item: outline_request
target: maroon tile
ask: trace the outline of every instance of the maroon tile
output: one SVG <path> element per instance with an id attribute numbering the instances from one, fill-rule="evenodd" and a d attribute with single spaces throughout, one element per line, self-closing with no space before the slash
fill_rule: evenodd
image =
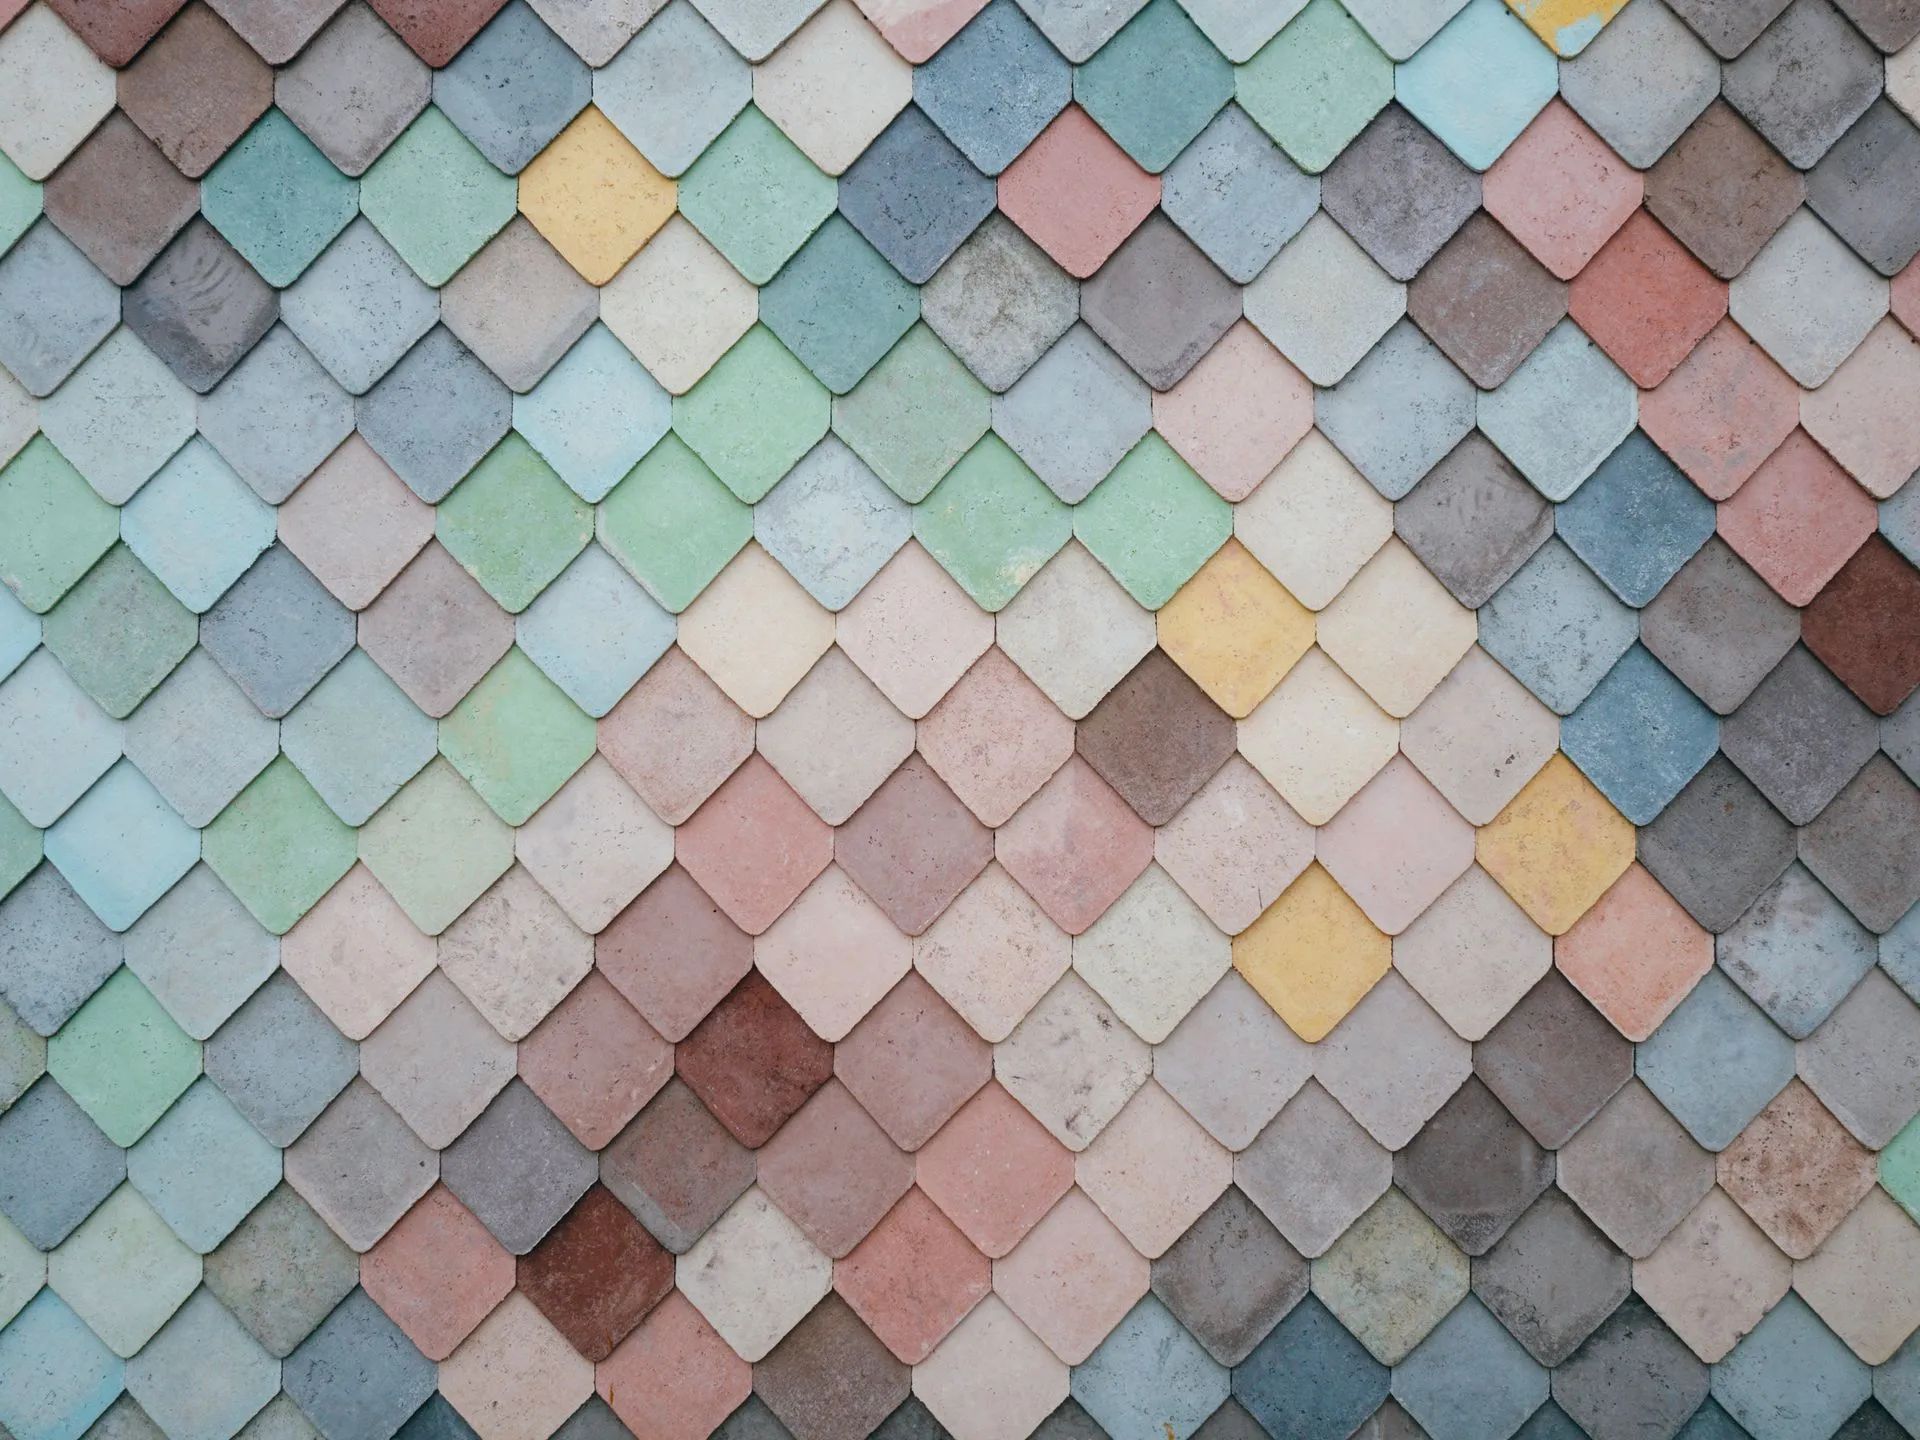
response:
<path id="1" fill-rule="evenodd" d="M 833 1073 L 833 1046 L 815 1036 L 800 1016 L 757 971 L 747 976 L 680 1045 L 676 1052 L 677 1073 L 739 1142 L 755 1150 L 766 1142 Z"/>
<path id="2" fill-rule="evenodd" d="M 1804 643 L 1866 704 L 1880 715 L 1891 714 L 1920 683 L 1920 573 L 1878 534 L 1859 548 L 1801 615 Z"/>
<path id="3" fill-rule="evenodd" d="M 448 64 L 504 5 L 505 0 L 371 0 L 372 7 L 426 63 L 437 68 Z"/>
<path id="4" fill-rule="evenodd" d="M 596 1363 L 604 1359 L 674 1287 L 674 1258 L 605 1187 L 596 1184 L 532 1252 L 518 1259 L 517 1285 L 582 1356 Z"/>

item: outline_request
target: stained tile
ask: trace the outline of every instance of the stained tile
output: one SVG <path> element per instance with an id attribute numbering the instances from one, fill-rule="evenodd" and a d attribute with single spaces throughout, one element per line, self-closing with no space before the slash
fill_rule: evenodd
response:
<path id="1" fill-rule="evenodd" d="M 363 1292 L 350 1296 L 286 1361 L 282 1379 L 287 1393 L 322 1431 L 392 1433 L 435 1392 L 436 1369 Z"/>
<path id="2" fill-rule="evenodd" d="M 1390 1189 L 1313 1266 L 1313 1293 L 1378 1361 L 1399 1364 L 1467 1294 L 1468 1261 L 1398 1189 Z"/>
<path id="3" fill-rule="evenodd" d="M 297 124 L 344 174 L 361 176 L 428 102 L 431 86 L 429 70 L 368 7 L 355 3 L 339 13 L 274 80 L 274 103 Z"/>
<path id="4" fill-rule="evenodd" d="M 1834 1426 L 1866 1399 L 1871 1386 L 1867 1370 L 1797 1297 L 1790 1297 L 1769 1314 L 1714 1373 L 1714 1396 L 1751 1432 L 1772 1433 L 1785 1423 L 1809 1422 L 1816 1430 Z"/>
<path id="5" fill-rule="evenodd" d="M 291 1188 L 282 1185 L 263 1201 L 205 1261 L 206 1286 L 270 1354 L 282 1358 L 296 1348 L 354 1288 L 359 1274 L 359 1259 Z"/>

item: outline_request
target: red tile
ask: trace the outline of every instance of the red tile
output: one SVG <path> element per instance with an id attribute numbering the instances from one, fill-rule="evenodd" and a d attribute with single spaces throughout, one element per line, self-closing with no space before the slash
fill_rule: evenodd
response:
<path id="1" fill-rule="evenodd" d="M 1880 715 L 1891 714 L 1920 683 L 1920 573 L 1884 539 L 1876 535 L 1866 541 L 1802 615 L 1802 634 L 1807 646 L 1866 704 Z"/>
<path id="2" fill-rule="evenodd" d="M 1571 287 L 1569 311 L 1573 318 L 1642 389 L 1659 385 L 1728 311 L 1728 288 L 1644 210 L 1637 211 L 1583 270 Z"/>
<path id="3" fill-rule="evenodd" d="M 813 1034 L 795 1011 L 762 976 L 751 973 L 676 1049 L 676 1071 L 713 1114 L 744 1146 L 759 1148 L 832 1076 L 833 1048 Z"/>
<path id="4" fill-rule="evenodd" d="M 582 1356 L 596 1363 L 604 1359 L 674 1287 L 674 1259 L 609 1191 L 595 1184 L 572 1210 L 517 1266 L 518 1287 Z"/>
<path id="5" fill-rule="evenodd" d="M 368 1294 L 430 1360 L 445 1360 L 515 1286 L 514 1258 L 449 1190 L 437 1184 L 361 1259 L 361 1284 Z"/>
<path id="6" fill-rule="evenodd" d="M 1091 276 L 1160 202 L 1160 180 L 1144 171 L 1077 106 L 1070 106 L 999 176 L 998 207 L 1074 277 Z"/>
<path id="7" fill-rule="evenodd" d="M 372 7 L 426 63 L 437 68 L 448 64 L 503 6 L 506 0 L 371 0 Z"/>
<path id="8" fill-rule="evenodd" d="M 125 66 L 181 7 L 184 0 L 46 0 L 50 8 L 107 64 L 116 68 Z"/>

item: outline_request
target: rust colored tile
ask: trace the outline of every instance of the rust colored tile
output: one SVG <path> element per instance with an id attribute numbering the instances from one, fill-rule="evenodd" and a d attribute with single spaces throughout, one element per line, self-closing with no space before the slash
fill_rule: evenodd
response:
<path id="1" fill-rule="evenodd" d="M 753 755 L 677 830 L 676 849 L 680 862 L 731 919 L 750 935 L 764 932 L 834 857 L 834 833 L 760 755 Z"/>
<path id="2" fill-rule="evenodd" d="M 183 10 L 118 78 L 119 105 L 185 175 L 201 177 L 272 103 L 274 73 L 232 28 L 204 4 L 196 3 Z"/>
<path id="3" fill-rule="evenodd" d="M 912 755 L 833 836 L 834 859 L 901 930 L 910 936 L 923 933 L 992 859 L 994 839 L 920 755 Z"/>
<path id="4" fill-rule="evenodd" d="M 116 112 L 45 183 L 43 198 L 47 215 L 109 279 L 122 286 L 131 284 L 173 236 L 199 209 L 199 188 L 181 174 L 126 115 Z"/>
<path id="5" fill-rule="evenodd" d="M 657 1032 L 670 1041 L 683 1040 L 752 967 L 753 940 L 729 918 L 683 867 L 674 864 L 596 936 L 596 965 Z"/>
<path id="6" fill-rule="evenodd" d="M 1728 311 L 1728 288 L 1643 209 L 1630 218 L 1571 284 L 1570 313 L 1583 330 L 1643 389 L 1658 385 Z"/>
<path id="7" fill-rule="evenodd" d="M 1149 826 L 1165 825 L 1235 751 L 1236 731 L 1233 720 L 1163 651 L 1155 649 L 1079 723 L 1076 750 Z"/>
<path id="8" fill-rule="evenodd" d="M 913 1160 L 898 1149 L 843 1085 L 835 1081 L 820 1089 L 759 1153 L 759 1183 L 764 1192 L 820 1249 L 836 1259 L 844 1256 L 872 1230 L 913 1182 Z"/>
<path id="9" fill-rule="evenodd" d="M 891 1354 L 853 1310 L 838 1295 L 829 1295 L 755 1367 L 755 1391 L 796 1440 L 845 1440 L 848 1436 L 869 1435 L 909 1396 L 911 1371 Z"/>
<path id="10" fill-rule="evenodd" d="M 46 0 L 50 8 L 107 64 L 116 68 L 125 66 L 179 9 L 184 0 Z"/>
<path id="11" fill-rule="evenodd" d="M 371 0 L 372 7 L 424 61 L 435 68 L 448 64 L 504 5 L 505 0 Z"/>
<path id="12" fill-rule="evenodd" d="M 1802 614 L 1802 635 L 1809 647 L 1859 698 L 1879 715 L 1891 714 L 1920 683 L 1920 573 L 1884 539 L 1876 534 L 1861 546 Z"/>
<path id="13" fill-rule="evenodd" d="M 990 1263 L 920 1188 L 914 1188 L 835 1269 L 835 1288 L 898 1359 L 909 1364 L 919 1364 L 990 1289 Z"/>
<path id="14" fill-rule="evenodd" d="M 1820 1102 L 1805 1084 L 1795 1079 L 1762 1111 L 1718 1158 L 1718 1182 L 1785 1253 L 1796 1260 L 1808 1258 L 1875 1184 L 1876 1160 Z"/>
<path id="15" fill-rule="evenodd" d="M 759 973 L 752 973 L 680 1044 L 676 1054 L 677 1073 L 743 1145 L 758 1149 L 832 1076 L 833 1047 L 814 1035 L 794 1010 Z"/>
<path id="16" fill-rule="evenodd" d="M 518 1287 L 582 1356 L 596 1364 L 604 1359 L 674 1287 L 674 1258 L 605 1187 L 596 1184 L 532 1252 L 518 1259 Z"/>

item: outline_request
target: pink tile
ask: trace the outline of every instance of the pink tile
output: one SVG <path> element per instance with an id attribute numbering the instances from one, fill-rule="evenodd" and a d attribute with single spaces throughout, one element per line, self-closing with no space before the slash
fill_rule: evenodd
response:
<path id="1" fill-rule="evenodd" d="M 835 1288 L 898 1360 L 918 1365 L 991 1288 L 991 1264 L 921 1190 L 913 1188 L 855 1249 L 835 1265 Z"/>
<path id="2" fill-rule="evenodd" d="M 1398 934 L 1419 917 L 1474 860 L 1474 830 L 1404 755 L 1396 755 L 1317 835 L 1317 857 L 1378 928 L 1390 935 Z"/>
<path id="3" fill-rule="evenodd" d="M 1153 397 L 1154 427 L 1209 485 L 1230 502 L 1245 499 L 1313 426 L 1314 388 L 1249 322 L 1237 322 L 1175 387 Z"/>
<path id="4" fill-rule="evenodd" d="M 1649 436 L 1711 499 L 1723 500 L 1735 493 L 1793 429 L 1799 416 L 1799 387 L 1731 320 L 1722 321 L 1657 388 L 1641 396 L 1640 424 Z"/>
<path id="5" fill-rule="evenodd" d="M 1781 596 L 1795 606 L 1807 605 L 1878 526 L 1876 504 L 1804 430 L 1796 430 L 1760 467 L 1739 492 L 1718 507 L 1718 533 Z"/>
<path id="6" fill-rule="evenodd" d="M 1554 957 L 1559 969 L 1627 1039 L 1639 1042 L 1651 1035 L 1714 963 L 1714 938 L 1691 918 L 1650 873 L 1637 863 L 1630 866 L 1615 884 L 1572 928 L 1554 941 Z"/>
<path id="7" fill-rule="evenodd" d="M 1125 890 L 1153 858 L 1153 832 L 1086 762 L 1075 755 L 995 836 L 997 859 L 1058 925 L 1071 934 L 1083 933 Z"/>
<path id="8" fill-rule="evenodd" d="M 751 1394 L 753 1370 L 727 1344 L 683 1294 L 670 1294 L 596 1371 L 596 1390 L 638 1440 L 704 1440 Z"/>
<path id="9" fill-rule="evenodd" d="M 518 1047 L 518 1073 L 582 1144 L 595 1151 L 604 1148 L 673 1074 L 673 1046 L 652 1029 L 601 973 L 590 973 Z"/>
<path id="10" fill-rule="evenodd" d="M 1160 202 L 1160 179 L 1145 172 L 1079 107 L 1070 105 L 998 179 L 999 208 L 1066 270 L 1080 279 L 1092 275 Z"/>
<path id="11" fill-rule="evenodd" d="M 833 833 L 763 758 L 754 755 L 676 832 L 676 849 L 681 864 L 737 925 L 751 935 L 761 934 L 832 860 Z"/>
<path id="12" fill-rule="evenodd" d="M 684 868 L 675 864 L 629 905 L 596 939 L 596 965 L 660 1035 L 673 1042 L 683 1039 L 752 967 L 753 940 L 730 919 Z"/>
<path id="13" fill-rule="evenodd" d="M 678 647 L 670 650 L 598 724 L 598 747 L 610 763 L 661 818 L 676 825 L 684 821 L 752 753 L 754 724 Z"/>
<path id="14" fill-rule="evenodd" d="M 984 825 L 1001 826 L 1074 752 L 1074 725 L 999 648 L 990 648 L 919 724 L 916 743 L 925 760 Z"/>
<path id="15" fill-rule="evenodd" d="M 990 1083 L 965 1104 L 917 1154 L 918 1183 L 981 1252 L 996 1259 L 1007 1254 L 1074 1184 L 1074 1156 L 997 1083 Z"/>
<path id="16" fill-rule="evenodd" d="M 1483 202 L 1488 211 L 1558 278 L 1571 280 L 1640 204 L 1643 182 L 1569 107 L 1557 99 L 1548 105 L 1484 175 Z"/>
<path id="17" fill-rule="evenodd" d="M 447 1188 L 437 1184 L 361 1258 L 361 1283 L 371 1297 L 430 1360 L 445 1360 L 513 1288 L 515 1281 L 515 1259 Z"/>

